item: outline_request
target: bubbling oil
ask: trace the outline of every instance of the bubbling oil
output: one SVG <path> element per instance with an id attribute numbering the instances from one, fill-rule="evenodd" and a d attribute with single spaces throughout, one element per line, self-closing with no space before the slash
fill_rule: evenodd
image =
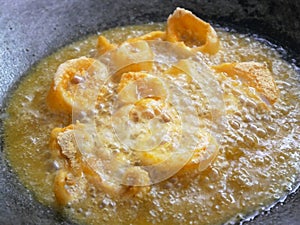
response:
<path id="1" fill-rule="evenodd" d="M 62 211 L 72 220 L 85 224 L 221 224 L 238 220 L 281 199 L 294 189 L 299 181 L 300 167 L 299 163 L 300 155 L 299 145 L 300 141 L 300 108 L 299 104 L 300 90 L 299 75 L 293 65 L 283 60 L 281 55 L 275 49 L 261 42 L 255 40 L 251 35 L 225 31 L 224 29 L 216 29 L 221 43 L 221 50 L 215 55 L 207 56 L 207 62 L 214 65 L 226 62 L 251 61 L 266 62 L 273 73 L 280 92 L 280 98 L 269 111 L 262 110 L 256 103 L 234 88 L 233 80 L 225 80 L 221 85 L 224 92 L 233 92 L 240 103 L 227 118 L 224 134 L 220 140 L 220 152 L 213 164 L 203 172 L 192 171 L 186 176 L 175 176 L 158 184 L 152 185 L 148 194 L 125 199 L 112 198 L 91 185 L 83 201 L 75 202 L 66 206 Z M 50 150 L 48 143 L 51 130 L 56 127 L 63 127 L 69 124 L 71 118 L 64 115 L 53 114 L 48 111 L 45 100 L 53 76 L 58 66 L 66 60 L 77 57 L 94 55 L 97 40 L 97 36 L 92 36 L 65 47 L 39 62 L 22 81 L 18 88 L 11 96 L 7 110 L 8 117 L 5 121 L 5 151 L 10 164 L 24 185 L 34 193 L 38 201 L 53 207 L 57 207 L 53 191 L 53 178 L 58 165 L 50 159 Z M 119 43 L 130 37 L 138 36 L 154 30 L 160 30 L 164 29 L 164 24 L 152 24 L 143 26 L 132 26 L 113 29 L 101 33 L 113 42 Z"/>

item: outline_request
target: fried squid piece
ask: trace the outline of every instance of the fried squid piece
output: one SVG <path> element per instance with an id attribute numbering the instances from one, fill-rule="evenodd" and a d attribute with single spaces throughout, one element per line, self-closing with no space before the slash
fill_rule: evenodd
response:
<path id="1" fill-rule="evenodd" d="M 84 125 L 79 123 L 75 125 L 72 124 L 63 128 L 56 128 L 51 132 L 50 147 L 53 152 L 52 157 L 57 160 L 63 162 L 58 171 L 56 172 L 53 185 L 53 190 L 58 204 L 63 206 L 69 203 L 85 198 L 87 195 L 87 191 L 90 186 L 94 186 L 100 191 L 111 196 L 116 198 L 129 197 L 137 195 L 141 192 L 142 194 L 150 188 L 134 184 L 138 183 L 145 182 L 150 185 L 150 178 L 147 172 L 141 169 L 128 169 L 124 174 L 122 179 L 125 184 L 113 182 L 115 180 L 106 179 L 102 179 L 101 169 L 94 166 L 100 163 L 94 164 L 91 161 L 87 162 L 81 153 L 77 142 L 86 141 L 86 143 L 82 143 L 82 145 L 87 145 L 92 149 L 94 149 L 88 134 L 84 132 Z M 101 158 L 97 158 L 96 161 L 101 163 Z M 81 137 L 77 139 L 75 133 Z"/>
<path id="2" fill-rule="evenodd" d="M 98 38 L 97 43 L 97 50 L 100 55 L 101 55 L 116 48 L 117 46 L 117 45 L 110 43 L 109 40 L 104 37 L 105 36 L 100 35 Z"/>
<path id="3" fill-rule="evenodd" d="M 275 103 L 279 96 L 279 91 L 277 87 L 273 76 L 271 72 L 268 68 L 266 63 L 263 63 L 251 61 L 249 62 L 225 63 L 211 67 L 218 72 L 225 72 L 228 76 L 233 77 L 237 76 L 239 78 L 243 81 L 248 85 L 255 88 L 259 93 L 263 99 L 267 100 L 268 103 L 273 104 Z"/>
<path id="4" fill-rule="evenodd" d="M 107 72 L 105 66 L 101 63 L 95 59 L 91 58 L 83 57 L 79 57 L 81 58 L 72 59 L 65 62 L 59 66 L 54 76 L 47 98 L 47 103 L 49 107 L 52 111 L 62 113 L 71 114 L 73 109 L 86 109 L 92 106 L 94 102 L 95 98 L 95 92 L 97 85 L 101 86 L 102 82 L 107 76 Z"/>
<path id="5" fill-rule="evenodd" d="M 128 39 L 127 42 L 134 42 L 143 40 L 146 41 L 160 40 L 163 41 L 166 39 L 166 32 L 162 31 L 153 31 L 151 32 L 146 34 L 138 37 Z"/>
<path id="6" fill-rule="evenodd" d="M 144 72 L 129 72 L 123 74 L 121 78 L 120 82 L 118 86 L 118 100 L 127 103 L 134 103 L 139 100 L 143 98 L 156 97 L 162 99 L 166 99 L 168 94 L 166 89 L 162 81 L 158 78 L 154 76 Z"/>
<path id="7" fill-rule="evenodd" d="M 166 40 L 172 42 L 183 42 L 187 46 L 193 49 L 193 50 L 200 51 L 204 53 L 213 54 L 217 53 L 219 49 L 219 40 L 215 31 L 211 25 L 197 17 L 189 11 L 181 8 L 177 8 L 169 17 L 167 21 Z"/>

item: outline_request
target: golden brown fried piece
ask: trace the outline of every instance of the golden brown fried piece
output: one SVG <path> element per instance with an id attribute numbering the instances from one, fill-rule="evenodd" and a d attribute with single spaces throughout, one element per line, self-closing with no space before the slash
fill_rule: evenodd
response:
<path id="1" fill-rule="evenodd" d="M 63 128 L 56 128 L 51 132 L 50 143 L 50 147 L 53 152 L 52 157 L 57 160 L 61 160 L 64 162 L 60 169 L 55 174 L 53 190 L 58 204 L 61 205 L 65 205 L 70 202 L 79 200 L 85 197 L 87 188 L 92 185 L 105 193 L 117 198 L 124 197 L 130 197 L 141 194 L 149 190 L 149 187 L 136 187 L 135 182 L 139 183 L 146 182 L 146 184 L 150 184 L 150 178 L 145 170 L 132 168 L 125 172 L 123 176 L 123 181 L 127 183 L 127 185 L 122 185 L 109 180 L 103 180 L 101 176 L 97 171 L 97 169 L 84 160 L 77 143 L 75 139 L 75 133 L 81 136 L 87 135 L 84 132 L 84 125 L 79 123 L 75 125 L 72 124 Z M 96 161 L 102 159 L 97 157 Z M 119 157 L 121 162 L 123 157 Z M 87 143 L 88 146 L 91 143 Z"/>
<path id="2" fill-rule="evenodd" d="M 141 40 L 142 41 L 131 42 L 133 43 L 125 42 L 119 46 L 117 50 L 112 53 L 112 55 L 111 59 L 112 59 L 114 64 L 118 70 L 121 69 L 125 69 L 124 73 L 125 72 L 136 71 L 140 71 L 144 70 L 148 71 L 152 69 L 153 53 L 147 41 Z M 144 64 L 144 63 L 148 63 L 149 64 Z"/>
<path id="3" fill-rule="evenodd" d="M 195 149 L 192 157 L 183 168 L 181 172 L 187 172 L 193 170 L 202 171 L 206 169 L 214 160 L 218 154 L 219 150 L 219 146 L 216 140 L 210 135 L 204 132 L 203 132 L 198 136 L 202 136 L 198 138 L 201 138 L 202 142 L 197 149 Z"/>
<path id="4" fill-rule="evenodd" d="M 213 54 L 217 53 L 219 49 L 219 40 L 215 31 L 210 25 L 210 24 L 204 21 L 197 17 L 189 11 L 181 8 L 177 8 L 173 13 L 173 14 L 169 16 L 167 23 L 166 40 L 172 42 L 184 42 L 185 45 L 197 51 L 200 51 L 204 53 Z"/>
<path id="5" fill-rule="evenodd" d="M 164 41 L 166 38 L 166 33 L 163 31 L 153 31 L 151 32 L 146 34 L 138 37 L 128 39 L 127 42 L 134 42 L 143 40 L 145 41 L 160 40 Z"/>
<path id="6" fill-rule="evenodd" d="M 123 74 L 121 78 L 120 82 L 118 86 L 118 100 L 124 103 L 134 103 L 142 98 L 153 97 L 161 98 L 162 99 L 166 99 L 168 94 L 166 89 L 162 81 L 158 78 L 154 76 L 144 72 L 129 72 Z"/>
<path id="7" fill-rule="evenodd" d="M 53 189 L 58 205 L 65 205 L 69 202 L 79 199 L 84 196 L 87 180 L 82 176 L 83 172 L 83 165 L 80 152 L 79 152 L 75 141 L 74 132 L 74 127 L 76 127 L 72 124 L 63 128 L 56 128 L 52 130 L 50 138 L 50 147 L 52 150 L 52 157 L 57 160 L 61 158 L 64 162 L 63 168 L 57 171 L 54 180 L 54 184 Z"/>
<path id="8" fill-rule="evenodd" d="M 104 36 L 100 35 L 98 38 L 97 45 L 97 49 L 99 54 L 101 55 L 116 48 L 117 46 L 115 44 L 111 44 Z"/>
<path id="9" fill-rule="evenodd" d="M 65 169 L 60 169 L 62 170 L 57 171 L 56 175 L 54 179 L 54 183 L 53 190 L 58 204 L 61 205 L 65 205 L 70 202 L 82 199 L 85 195 L 87 184 L 87 180 L 82 177 L 75 176 L 69 171 Z"/>
<path id="10" fill-rule="evenodd" d="M 84 109 L 91 106 L 93 102 L 94 91 L 89 87 L 101 82 L 101 77 L 105 77 L 105 69 L 101 63 L 95 59 L 92 58 L 82 57 L 79 58 L 69 60 L 59 66 L 56 72 L 47 97 L 47 102 L 48 106 L 52 111 L 56 112 L 60 112 L 70 114 L 72 113 L 73 107 Z"/>
<path id="11" fill-rule="evenodd" d="M 271 72 L 268 68 L 266 64 L 264 63 L 255 62 L 251 61 L 251 62 L 226 63 L 211 67 L 218 72 L 224 72 L 232 77 L 237 76 L 243 81 L 245 81 L 249 86 L 253 87 L 271 104 L 275 103 L 279 96 L 279 91 L 277 87 Z"/>

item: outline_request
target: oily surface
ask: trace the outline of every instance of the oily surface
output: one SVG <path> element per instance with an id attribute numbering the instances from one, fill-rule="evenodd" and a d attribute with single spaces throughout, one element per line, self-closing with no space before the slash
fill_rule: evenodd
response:
<path id="1" fill-rule="evenodd" d="M 244 35 L 234 34 L 219 31 L 223 49 L 210 59 L 212 64 L 217 64 L 225 62 L 254 60 L 259 61 L 266 61 L 272 69 L 281 93 L 280 100 L 274 106 L 270 112 L 259 112 L 252 103 L 244 99 L 241 108 L 236 113 L 229 116 L 224 139 L 220 140 L 222 147 L 215 163 L 209 168 L 198 175 L 193 173 L 189 177 L 175 178 L 153 186 L 148 196 L 127 200 L 116 200 L 97 192 L 91 186 L 90 195 L 85 203 L 71 206 L 64 210 L 73 217 L 94 224 L 113 223 L 126 224 L 131 223 L 138 224 L 153 223 L 176 224 L 199 224 L 220 223 L 230 219 L 240 213 L 247 213 L 258 207 L 270 204 L 282 196 L 284 191 L 291 190 L 299 175 L 299 108 L 297 104 L 299 97 L 299 83 L 296 72 L 288 64 L 281 60 L 275 51 L 263 45 Z M 26 78 L 14 95 L 8 108 L 9 118 L 6 122 L 6 141 L 10 163 L 26 187 L 33 190 L 37 198 L 42 202 L 48 205 L 55 205 L 52 189 L 53 174 L 55 170 L 55 166 L 49 158 L 49 149 L 47 145 L 50 132 L 54 127 L 65 125 L 69 118 L 49 113 L 45 103 L 45 98 L 53 75 L 58 65 L 68 59 L 90 54 L 90 49 L 94 47 L 96 38 L 92 37 L 69 46 L 42 61 L 32 70 L 31 75 Z M 111 32 L 104 33 L 106 37 L 114 42 L 125 38 L 129 35 L 138 35 L 155 28 L 150 26 L 145 28 L 135 27 L 115 30 Z"/>

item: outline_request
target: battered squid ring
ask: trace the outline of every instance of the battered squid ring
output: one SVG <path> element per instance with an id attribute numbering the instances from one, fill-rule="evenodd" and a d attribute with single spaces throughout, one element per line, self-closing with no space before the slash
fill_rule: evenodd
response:
<path id="1" fill-rule="evenodd" d="M 47 103 L 49 108 L 53 111 L 62 113 L 71 114 L 74 107 L 84 108 L 88 108 L 91 103 L 93 99 L 93 94 L 87 91 L 80 95 L 77 94 L 76 93 L 80 91 L 80 85 L 85 82 L 85 86 L 93 86 L 98 83 L 101 84 L 101 77 L 106 77 L 105 74 L 106 73 L 105 68 L 102 63 L 93 58 L 81 57 L 80 58 L 72 59 L 65 62 L 59 66 L 56 72 L 47 97 Z M 74 97 L 75 93 L 76 95 L 76 100 Z M 86 83 L 87 80 L 90 83 Z"/>
<path id="2" fill-rule="evenodd" d="M 217 53 L 219 49 L 220 43 L 219 45 L 219 40 L 215 31 L 209 24 L 197 17 L 189 11 L 181 8 L 177 8 L 173 13 L 173 14 L 169 16 L 167 23 L 166 36 L 166 40 L 172 42 L 183 42 L 187 46 L 191 48 L 195 51 L 200 51 L 204 53 L 213 54 Z"/>

